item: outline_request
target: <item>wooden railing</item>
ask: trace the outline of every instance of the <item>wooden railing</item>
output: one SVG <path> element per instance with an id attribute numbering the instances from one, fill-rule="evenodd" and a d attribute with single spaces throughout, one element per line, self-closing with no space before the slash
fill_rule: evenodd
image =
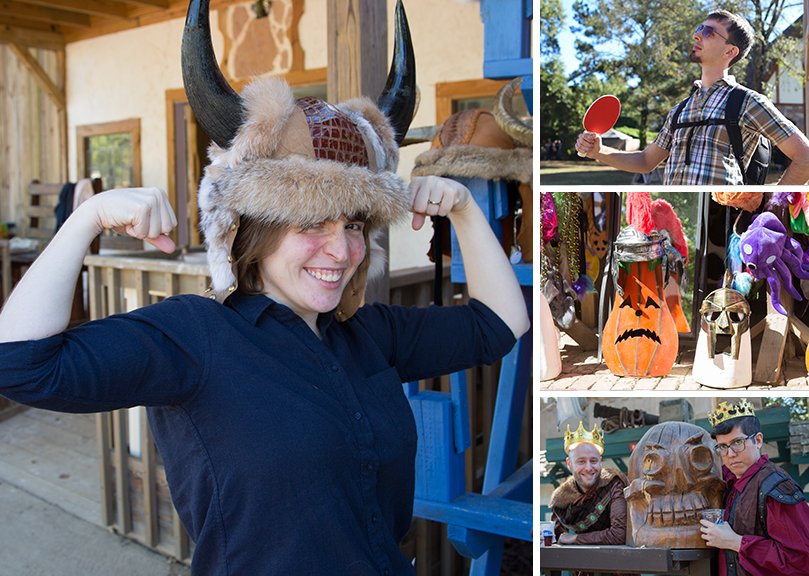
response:
<path id="1" fill-rule="evenodd" d="M 162 463 L 154 445 L 143 407 L 96 415 L 101 475 L 103 522 L 121 534 L 186 563 L 190 561 L 194 546 L 182 526 L 171 502 Z M 178 293 L 202 293 L 208 285 L 207 268 L 199 254 L 192 254 L 183 262 L 171 261 L 158 252 L 121 257 L 88 256 L 85 261 L 89 271 L 89 294 L 91 317 L 96 318 L 141 307 Z M 481 492 L 498 382 L 499 364 L 467 370 L 472 446 L 466 452 L 466 491 Z M 401 544 L 402 549 L 411 559 L 415 557 L 417 575 L 460 576 L 468 571 L 468 561 L 457 554 L 446 537 L 446 525 L 415 518 L 412 528 Z M 432 303 L 433 267 L 393 271 L 390 276 L 390 304 L 425 307 Z M 528 398 L 523 422 L 518 467 L 532 458 L 532 399 Z M 442 294 L 445 305 L 463 304 L 469 300 L 465 284 L 453 284 L 449 277 L 450 265 L 444 267 Z M 451 385 L 448 376 L 420 382 L 420 388 L 448 392 Z"/>

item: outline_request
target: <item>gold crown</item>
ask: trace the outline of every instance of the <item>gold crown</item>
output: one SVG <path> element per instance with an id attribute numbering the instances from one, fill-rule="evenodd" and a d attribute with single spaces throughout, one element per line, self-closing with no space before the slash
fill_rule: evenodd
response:
<path id="1" fill-rule="evenodd" d="M 582 421 L 575 433 L 571 433 L 569 424 L 565 436 L 565 452 L 568 453 L 570 449 L 575 448 L 578 444 L 585 443 L 593 444 L 598 449 L 600 454 L 603 454 L 604 446 L 603 436 L 595 424 L 593 431 L 589 432 L 584 429 Z"/>
<path id="2" fill-rule="evenodd" d="M 721 402 L 716 411 L 709 413 L 708 418 L 713 428 L 725 421 L 739 417 L 746 416 L 756 416 L 753 407 L 746 399 L 742 399 L 738 405 L 730 404 L 726 402 Z"/>

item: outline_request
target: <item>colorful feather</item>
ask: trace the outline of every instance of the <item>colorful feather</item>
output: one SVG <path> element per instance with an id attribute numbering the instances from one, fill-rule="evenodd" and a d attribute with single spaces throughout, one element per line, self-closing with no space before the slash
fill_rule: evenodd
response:
<path id="1" fill-rule="evenodd" d="M 636 231 L 646 234 L 650 233 L 655 227 L 654 221 L 652 217 L 651 202 L 651 198 L 649 192 L 627 192 L 626 205 L 626 215 L 627 223 L 633 226 Z"/>
<path id="2" fill-rule="evenodd" d="M 686 264 L 689 262 L 687 242 L 683 232 L 683 227 L 681 221 L 674 211 L 670 203 L 662 199 L 657 199 L 651 203 L 651 214 L 655 228 L 659 231 L 665 230 L 669 232 L 673 245 L 685 260 Z"/>
<path id="3" fill-rule="evenodd" d="M 796 192 L 773 192 L 766 204 L 767 210 L 771 210 L 777 207 L 782 207 L 794 204 L 798 201 L 798 196 L 802 193 Z"/>
<path id="4" fill-rule="evenodd" d="M 555 206 L 553 198 L 549 192 L 541 192 L 541 219 L 540 223 L 542 243 L 543 246 L 558 234 L 558 226 Z"/>
<path id="5" fill-rule="evenodd" d="M 587 294 L 596 292 L 594 284 L 592 280 L 589 276 L 585 274 L 580 277 L 572 286 L 576 294 L 579 301 L 583 301 L 586 295 Z"/>

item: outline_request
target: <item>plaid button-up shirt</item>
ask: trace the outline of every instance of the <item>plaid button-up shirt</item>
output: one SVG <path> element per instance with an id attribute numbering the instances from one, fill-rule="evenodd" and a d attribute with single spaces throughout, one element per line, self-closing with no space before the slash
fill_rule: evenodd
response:
<path id="1" fill-rule="evenodd" d="M 664 183 L 668 185 L 704 185 L 743 184 L 742 172 L 735 159 L 726 126 L 722 125 L 704 126 L 680 129 L 673 133 L 671 128 L 676 107 L 668 115 L 663 128 L 653 142 L 670 153 L 666 162 Z M 782 114 L 769 99 L 758 93 L 750 91 L 742 102 L 739 121 L 742 135 L 744 166 L 748 165 L 761 136 L 769 138 L 776 146 L 798 131 L 797 127 Z M 715 118 L 724 118 L 726 102 L 732 90 L 737 84 L 733 76 L 726 76 L 713 84 L 703 94 L 701 80 L 694 83 L 696 88 L 683 110 L 679 122 L 687 122 Z M 686 164 L 686 146 L 688 134 L 693 130 L 690 154 L 690 162 Z"/>

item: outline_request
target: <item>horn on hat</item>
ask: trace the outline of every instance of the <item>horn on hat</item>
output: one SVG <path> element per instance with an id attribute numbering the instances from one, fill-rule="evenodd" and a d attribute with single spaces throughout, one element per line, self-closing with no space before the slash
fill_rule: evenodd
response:
<path id="1" fill-rule="evenodd" d="M 501 129 L 516 141 L 525 146 L 529 147 L 533 145 L 533 127 L 520 119 L 515 113 L 513 109 L 512 102 L 517 87 L 521 84 L 523 79 L 520 77 L 516 77 L 506 84 L 498 91 L 493 104 L 493 113 L 494 117 Z"/>
<path id="2" fill-rule="evenodd" d="M 417 97 L 415 57 L 408 24 L 402 1 L 398 0 L 395 12 L 395 36 L 393 57 L 386 85 L 377 101 L 377 105 L 391 122 L 394 129 L 397 144 L 401 145 L 413 118 Z"/>
<path id="3" fill-rule="evenodd" d="M 216 144 L 227 149 L 245 118 L 241 98 L 226 81 L 217 63 L 211 40 L 209 16 L 209 0 L 191 0 L 184 29 L 182 45 L 182 70 L 184 86 L 189 103 L 200 125 Z M 395 31 L 394 54 L 386 85 L 376 104 L 391 122 L 395 131 L 397 144 L 401 144 L 412 120 L 416 98 L 415 59 L 409 29 L 401 0 L 398 0 L 395 15 Z"/>
<path id="4" fill-rule="evenodd" d="M 182 43 L 182 68 L 183 82 L 189 103 L 200 125 L 216 144 L 223 148 L 228 148 L 243 121 L 244 115 L 241 98 L 231 87 L 222 74 L 216 60 L 211 40 L 209 16 L 209 0 L 191 0 L 187 14 Z"/>

